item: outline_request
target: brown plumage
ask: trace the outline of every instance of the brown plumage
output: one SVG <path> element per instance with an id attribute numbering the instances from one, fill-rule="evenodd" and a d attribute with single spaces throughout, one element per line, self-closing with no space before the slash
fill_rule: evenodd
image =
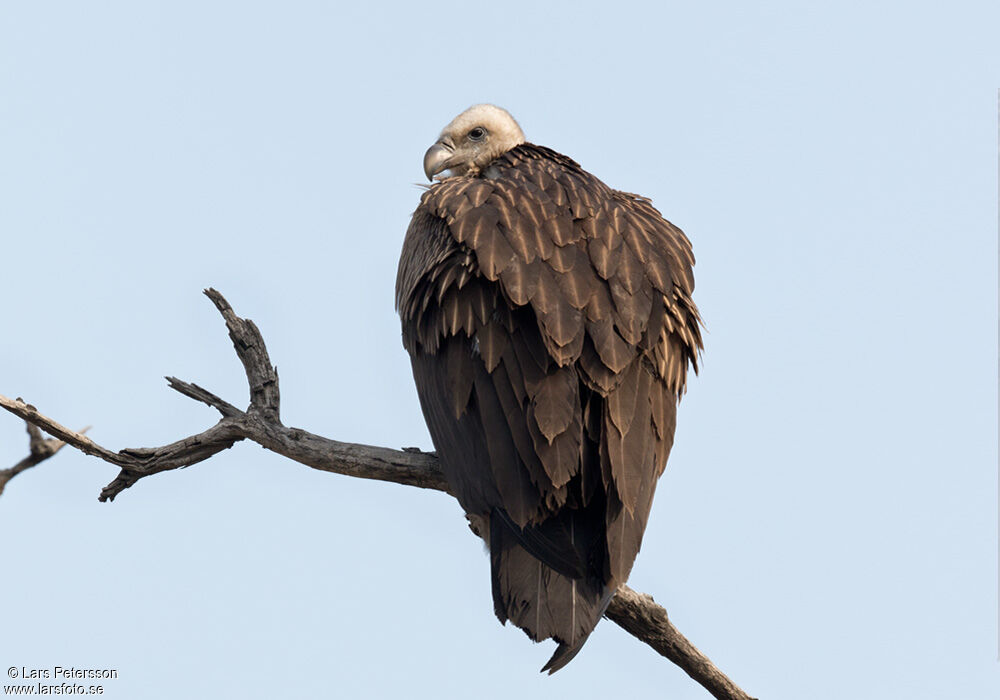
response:
<path id="1" fill-rule="evenodd" d="M 664 470 L 673 439 L 677 401 L 684 390 L 688 364 L 695 366 L 701 346 L 699 314 L 692 300 L 694 260 L 689 241 L 644 198 L 611 189 L 572 160 L 544 147 L 525 143 L 519 127 L 505 111 L 480 104 L 455 118 L 424 158 L 428 178 L 447 169 L 452 173 L 426 190 L 406 234 L 397 277 L 396 301 L 425 419 L 453 492 L 490 547 L 494 609 L 502 623 L 509 619 L 536 641 L 553 637 L 560 646 L 543 670 L 558 671 L 581 649 L 616 590 L 627 579 L 640 546 L 658 477 Z"/>

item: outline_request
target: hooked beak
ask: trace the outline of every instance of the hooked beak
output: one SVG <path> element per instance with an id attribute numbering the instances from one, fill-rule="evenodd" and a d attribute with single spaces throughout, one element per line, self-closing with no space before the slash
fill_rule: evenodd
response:
<path id="1" fill-rule="evenodd" d="M 442 141 L 438 141 L 429 148 L 426 152 L 423 161 L 424 172 L 428 179 L 433 182 L 433 176 L 449 168 L 449 159 L 453 156 L 454 148 L 448 144 Z"/>

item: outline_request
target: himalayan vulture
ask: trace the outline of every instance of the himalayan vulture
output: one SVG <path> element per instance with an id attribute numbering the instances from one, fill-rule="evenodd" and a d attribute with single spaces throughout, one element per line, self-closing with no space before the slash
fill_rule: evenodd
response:
<path id="1" fill-rule="evenodd" d="M 422 166 L 430 180 L 406 232 L 396 281 L 396 305 L 423 413 L 447 482 L 490 552 L 493 606 L 502 624 L 509 620 L 536 641 L 552 638 L 559 644 L 543 671 L 558 671 L 578 653 L 630 571 L 641 544 L 657 480 L 664 470 L 673 441 L 677 402 L 684 391 L 688 364 L 695 368 L 702 345 L 699 314 L 692 300 L 694 260 L 689 240 L 643 197 L 612 189 L 567 156 L 528 142 L 511 114 L 493 105 L 475 105 L 455 118 L 426 152 Z"/>

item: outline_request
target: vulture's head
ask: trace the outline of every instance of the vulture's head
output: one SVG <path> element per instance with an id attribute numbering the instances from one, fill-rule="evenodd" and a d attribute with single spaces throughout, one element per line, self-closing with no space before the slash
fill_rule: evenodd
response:
<path id="1" fill-rule="evenodd" d="M 423 162 L 425 174 L 431 180 L 440 173 L 448 170 L 453 175 L 475 175 L 485 166 L 497 157 L 525 141 L 524 135 L 514 118 L 504 109 L 488 104 L 479 104 L 471 107 L 459 115 L 445 127 L 436 143 L 427 150 Z"/>

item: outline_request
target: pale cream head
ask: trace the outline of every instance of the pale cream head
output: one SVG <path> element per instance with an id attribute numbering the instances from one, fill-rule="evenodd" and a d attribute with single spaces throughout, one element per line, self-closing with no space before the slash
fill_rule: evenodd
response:
<path id="1" fill-rule="evenodd" d="M 445 127 L 436 143 L 429 148 L 424 157 L 424 170 L 429 179 L 447 170 L 453 175 L 475 175 L 487 164 L 505 152 L 525 142 L 524 134 L 514 118 L 505 109 L 489 104 L 479 104 L 471 107 L 459 115 Z"/>

